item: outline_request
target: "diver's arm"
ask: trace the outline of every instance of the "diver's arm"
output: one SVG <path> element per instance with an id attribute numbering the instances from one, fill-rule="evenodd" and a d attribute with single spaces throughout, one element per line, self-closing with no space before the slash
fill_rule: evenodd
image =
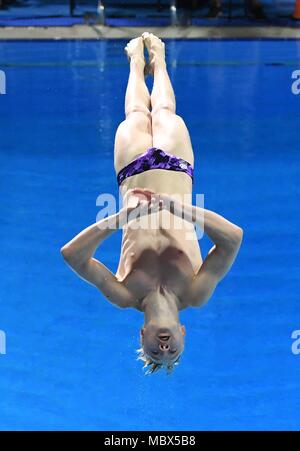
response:
<path id="1" fill-rule="evenodd" d="M 164 194 L 159 194 L 147 189 L 140 188 L 136 188 L 132 191 L 136 194 L 142 194 L 147 198 L 148 202 L 155 201 L 158 203 L 162 203 L 162 208 L 168 210 L 175 215 L 189 222 L 199 225 L 214 243 L 217 248 L 222 250 L 227 254 L 237 253 L 242 240 L 243 232 L 240 227 L 227 220 L 220 215 L 209 210 L 181 202 L 177 197 Z M 223 271 L 220 271 L 220 278 L 221 276 Z"/>
<path id="2" fill-rule="evenodd" d="M 197 306 L 201 306 L 209 299 L 218 283 L 230 269 L 237 255 L 242 241 L 243 231 L 240 227 L 227 220 L 220 215 L 209 210 L 187 204 L 183 205 L 175 202 L 174 207 L 174 214 L 182 216 L 182 207 L 184 210 L 184 218 L 190 222 L 198 224 L 213 242 L 214 244 L 204 261 L 199 271 L 195 276 L 190 286 L 189 295 L 191 305 Z"/>
<path id="3" fill-rule="evenodd" d="M 203 263 L 200 269 L 193 279 L 187 294 L 191 305 L 198 306 L 203 305 L 210 297 L 219 281 L 224 277 L 232 265 L 236 257 L 242 241 L 243 232 L 240 227 L 232 223 L 216 213 L 190 204 L 184 204 L 179 199 L 174 196 L 159 194 L 149 190 L 137 188 L 134 192 L 142 194 L 149 199 L 154 198 L 158 201 L 163 202 L 163 208 L 167 209 L 177 216 L 189 222 L 199 225 L 213 242 L 214 244 Z"/>
<path id="4" fill-rule="evenodd" d="M 227 254 L 237 253 L 242 241 L 243 233 L 241 228 L 215 212 L 188 204 L 174 203 L 174 213 L 182 218 L 182 211 L 184 219 L 201 227 L 215 245 L 215 246 L 222 250 Z M 222 271 L 219 275 L 222 276 Z"/>
<path id="5" fill-rule="evenodd" d="M 132 305 L 132 296 L 128 289 L 122 283 L 118 281 L 114 274 L 108 268 L 93 257 L 96 250 L 102 242 L 126 222 L 125 219 L 127 213 L 126 209 L 121 209 L 119 212 L 104 219 L 86 228 L 65 245 L 61 249 L 61 254 L 70 267 L 82 278 L 86 281 L 97 287 L 106 297 L 109 301 L 120 307 L 126 307 Z"/>
<path id="6" fill-rule="evenodd" d="M 214 212 L 206 209 L 183 203 L 177 197 L 164 194 L 158 194 L 151 191 L 138 188 L 135 191 L 156 199 L 163 202 L 163 207 L 175 215 L 192 223 L 199 225 L 213 242 L 214 244 L 203 263 L 200 269 L 191 282 L 189 286 L 188 291 L 185 295 L 191 305 L 196 306 L 201 306 L 209 299 L 218 283 L 230 269 L 237 255 L 242 241 L 243 233 L 241 228 Z"/>

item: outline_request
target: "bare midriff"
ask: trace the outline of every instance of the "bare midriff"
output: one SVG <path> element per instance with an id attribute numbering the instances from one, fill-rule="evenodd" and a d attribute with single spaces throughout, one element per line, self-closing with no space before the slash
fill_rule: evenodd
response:
<path id="1" fill-rule="evenodd" d="M 124 282 L 137 298 L 143 298 L 150 291 L 160 285 L 170 289 L 184 302 L 184 293 L 192 279 L 201 267 L 202 259 L 198 240 L 193 225 L 165 210 L 164 210 L 139 219 L 133 220 L 123 229 L 122 247 L 118 270 L 116 275 L 119 280 Z M 151 190 L 155 192 L 181 197 L 183 202 L 191 203 L 192 180 L 187 174 L 163 170 L 151 170 L 125 179 L 121 187 L 121 192 L 124 197 L 127 190 L 139 187 Z"/>

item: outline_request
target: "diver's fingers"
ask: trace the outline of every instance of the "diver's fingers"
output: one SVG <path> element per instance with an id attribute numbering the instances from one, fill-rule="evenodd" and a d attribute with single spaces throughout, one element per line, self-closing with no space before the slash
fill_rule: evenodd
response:
<path id="1" fill-rule="evenodd" d="M 132 209 L 134 209 L 138 207 L 139 203 L 140 202 L 138 197 L 136 196 L 130 196 L 128 201 L 127 204 L 127 208 Z"/>
<path id="2" fill-rule="evenodd" d="M 155 194 L 154 191 L 148 189 L 140 188 L 134 188 L 133 191 L 136 194 L 140 194 L 144 196 L 145 196 L 149 201 L 154 194 Z"/>

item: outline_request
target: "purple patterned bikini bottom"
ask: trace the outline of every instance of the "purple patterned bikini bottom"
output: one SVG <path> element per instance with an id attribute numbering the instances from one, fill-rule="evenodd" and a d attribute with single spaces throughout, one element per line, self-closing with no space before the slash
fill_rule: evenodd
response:
<path id="1" fill-rule="evenodd" d="M 125 179 L 134 175 L 142 173 L 149 170 L 156 169 L 161 169 L 173 171 L 183 172 L 189 175 L 193 180 L 193 169 L 192 165 L 185 160 L 167 153 L 160 149 L 153 147 L 147 150 L 135 160 L 127 165 L 118 173 L 117 178 L 119 187 Z"/>

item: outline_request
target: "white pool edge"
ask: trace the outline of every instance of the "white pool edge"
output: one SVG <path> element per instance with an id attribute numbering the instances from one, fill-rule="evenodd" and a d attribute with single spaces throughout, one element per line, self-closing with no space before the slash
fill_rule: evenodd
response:
<path id="1" fill-rule="evenodd" d="M 65 39 L 125 39 L 138 36 L 145 31 L 149 31 L 158 35 L 163 38 L 186 39 L 209 39 L 207 38 L 217 39 L 300 39 L 300 25 L 297 27 L 295 22 L 295 27 L 266 27 L 268 26 L 252 27 L 204 27 L 196 26 L 182 27 L 111 27 L 96 25 L 76 25 L 69 27 L 0 27 L 0 40 L 19 40 L 52 39 L 56 40 Z"/>

